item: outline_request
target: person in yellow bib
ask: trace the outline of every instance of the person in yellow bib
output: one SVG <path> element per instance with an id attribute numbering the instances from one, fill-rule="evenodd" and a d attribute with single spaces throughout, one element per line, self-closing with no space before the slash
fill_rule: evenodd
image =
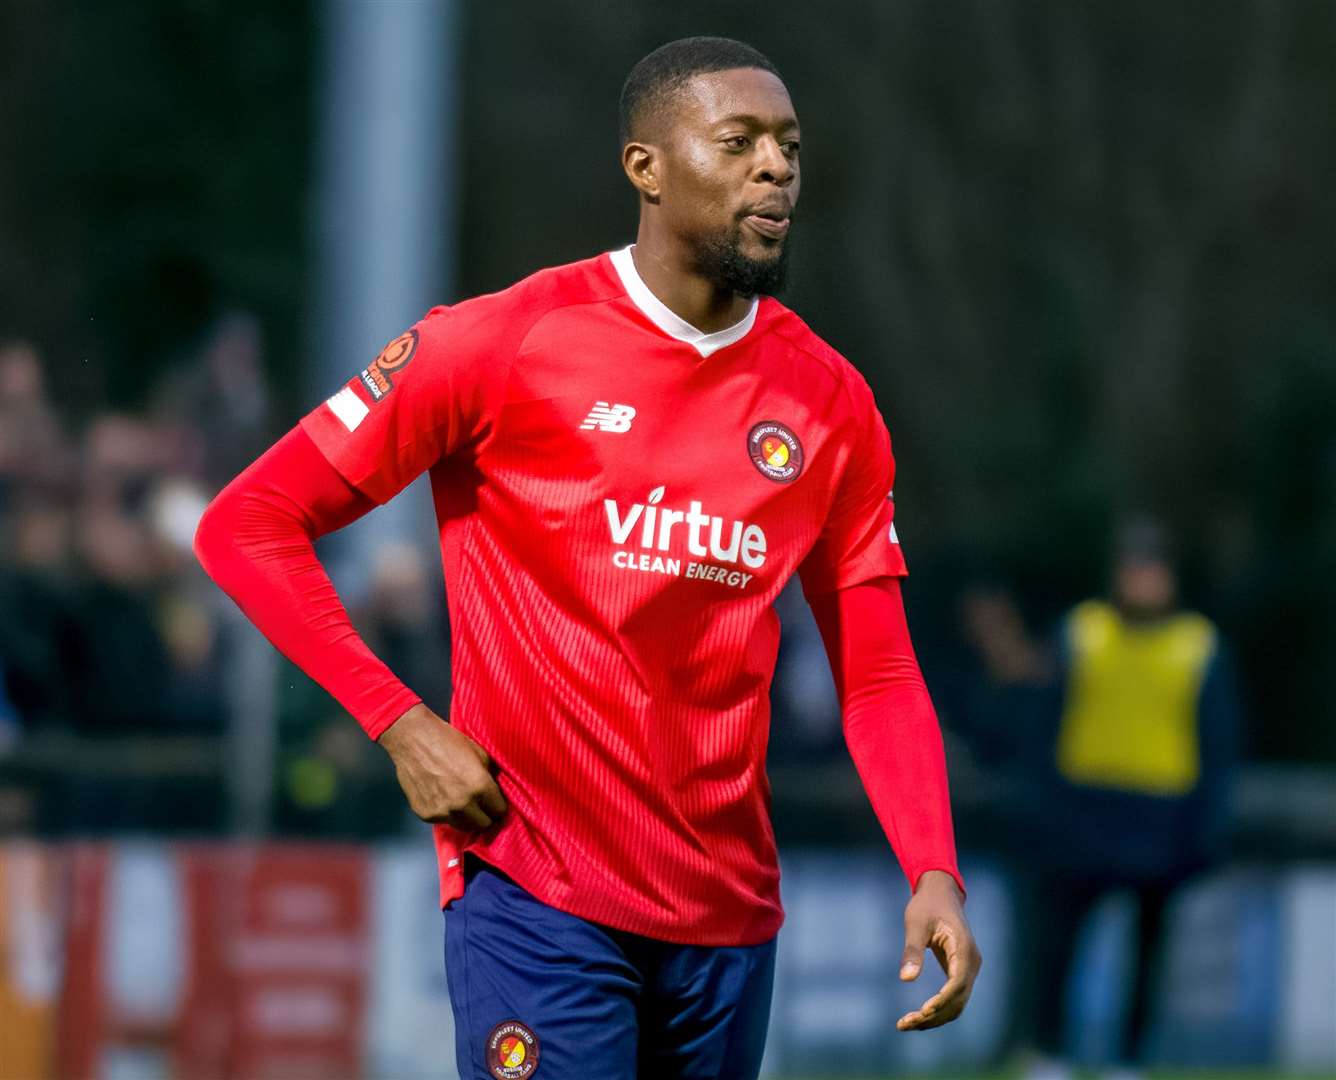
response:
<path id="1" fill-rule="evenodd" d="M 1180 608 L 1177 577 L 1165 529 L 1149 518 L 1125 523 L 1117 538 L 1110 598 L 1082 601 L 1063 619 L 1058 644 L 1056 726 L 1041 820 L 1035 822 L 1030 899 L 1025 903 L 1024 966 L 1028 969 L 1027 1026 L 1037 1057 L 1029 1075 L 1036 1080 L 1059 1080 L 1071 1074 L 1062 1062 L 1068 1043 L 1062 1004 L 1081 925 L 1097 903 L 1112 890 L 1132 890 L 1139 904 L 1130 1001 L 1119 1047 L 1118 1077 L 1136 1077 L 1155 994 L 1167 904 L 1184 880 L 1224 857 L 1227 838 L 1229 781 L 1235 759 L 1238 726 L 1236 695 L 1219 631 L 1205 616 Z"/>

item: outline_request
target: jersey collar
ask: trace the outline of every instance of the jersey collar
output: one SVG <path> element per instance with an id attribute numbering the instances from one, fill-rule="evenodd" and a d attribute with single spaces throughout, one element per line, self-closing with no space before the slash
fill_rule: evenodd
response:
<path id="1" fill-rule="evenodd" d="M 632 244 L 624 248 L 609 253 L 613 265 L 630 299 L 651 322 L 666 334 L 695 348 L 702 357 L 709 357 L 714 351 L 739 341 L 752 329 L 756 319 L 759 301 L 754 297 L 747 312 L 741 320 L 732 326 L 713 333 L 706 333 L 691 325 L 672 311 L 655 296 L 637 272 L 632 257 Z"/>

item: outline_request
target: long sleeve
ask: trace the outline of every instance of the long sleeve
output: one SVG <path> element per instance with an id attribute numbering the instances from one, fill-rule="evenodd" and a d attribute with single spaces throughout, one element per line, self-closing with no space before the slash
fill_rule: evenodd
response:
<path id="1" fill-rule="evenodd" d="M 316 538 L 344 526 L 371 510 L 375 504 L 341 477 L 302 428 L 294 428 L 226 487 L 207 509 L 196 532 L 195 553 L 206 571 L 268 639 L 354 716 L 372 739 L 377 738 L 401 715 L 420 701 L 371 651 L 355 629 L 312 545 Z"/>
<path id="2" fill-rule="evenodd" d="M 957 864 L 943 744 L 937 718 L 910 642 L 898 577 L 882 577 L 814 597 L 810 602 L 831 663 L 843 712 L 846 743 L 875 812 L 913 889 L 924 872 L 935 869 L 950 873 L 964 890 Z"/>

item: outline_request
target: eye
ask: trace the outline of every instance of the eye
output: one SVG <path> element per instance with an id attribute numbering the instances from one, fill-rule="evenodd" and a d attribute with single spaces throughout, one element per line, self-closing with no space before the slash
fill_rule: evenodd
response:
<path id="1" fill-rule="evenodd" d="M 799 142 L 795 140 L 790 140 L 781 145 L 786 156 L 793 158 L 798 156 L 800 148 Z"/>
<path id="2" fill-rule="evenodd" d="M 750 140 L 748 136 L 739 134 L 727 137 L 722 141 L 731 151 L 741 151 L 746 149 L 750 144 Z"/>

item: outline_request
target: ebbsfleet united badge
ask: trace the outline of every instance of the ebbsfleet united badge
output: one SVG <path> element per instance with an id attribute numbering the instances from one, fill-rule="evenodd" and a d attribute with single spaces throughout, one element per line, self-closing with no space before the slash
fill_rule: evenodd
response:
<path id="1" fill-rule="evenodd" d="M 510 1020 L 497 1025 L 488 1037 L 486 1048 L 486 1060 L 491 1073 L 498 1080 L 522 1080 L 533 1075 L 537 1070 L 540 1058 L 540 1044 L 538 1038 L 528 1026 L 517 1020 Z"/>
<path id="2" fill-rule="evenodd" d="M 797 478 L 803 467 L 804 457 L 802 445 L 795 433 L 787 426 L 777 421 L 769 420 L 755 424 L 747 435 L 747 448 L 751 460 L 760 473 L 775 482 L 788 483 Z"/>

